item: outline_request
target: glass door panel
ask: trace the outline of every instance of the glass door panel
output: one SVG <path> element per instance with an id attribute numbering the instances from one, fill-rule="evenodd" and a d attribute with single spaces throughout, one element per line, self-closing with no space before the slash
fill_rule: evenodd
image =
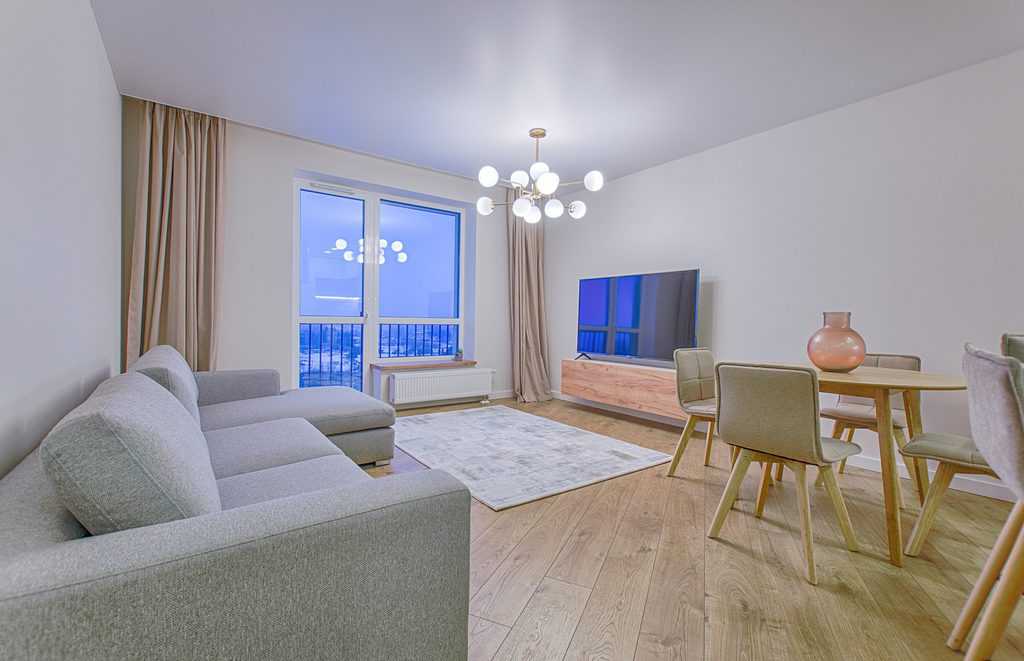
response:
<path id="1" fill-rule="evenodd" d="M 365 203 L 362 199 L 303 189 L 299 193 L 300 233 L 299 242 L 299 387 L 343 385 L 361 390 L 363 382 L 363 327 L 365 281 L 364 266 Z"/>

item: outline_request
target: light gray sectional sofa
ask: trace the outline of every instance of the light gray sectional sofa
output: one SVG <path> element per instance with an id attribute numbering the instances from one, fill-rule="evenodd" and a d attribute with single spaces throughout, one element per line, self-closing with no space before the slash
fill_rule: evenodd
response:
<path id="1" fill-rule="evenodd" d="M 364 458 L 380 455 L 380 432 L 366 443 L 364 432 L 387 420 L 365 404 L 358 423 L 347 423 L 318 396 L 302 410 L 311 417 L 268 418 L 295 394 L 272 395 L 274 378 L 267 373 L 196 376 L 196 396 L 178 370 L 153 366 L 153 360 L 101 384 L 87 401 L 67 415 L 23 462 L 0 480 L 0 659 L 376 659 L 456 660 L 467 658 L 469 546 L 469 495 L 464 486 L 440 470 L 372 479 L 345 452 Z M 209 407 L 266 399 L 266 407 L 237 407 L 233 413 Z"/>
<path id="2" fill-rule="evenodd" d="M 393 428 L 395 413 L 390 405 L 350 388 L 331 386 L 281 392 L 279 374 L 274 370 L 236 370 L 193 373 L 182 356 L 170 346 L 159 346 L 150 350 L 136 361 L 129 369 L 145 374 L 167 388 L 200 424 L 204 431 L 290 417 L 304 418 L 325 435 L 357 464 L 387 464 L 393 456 Z"/>

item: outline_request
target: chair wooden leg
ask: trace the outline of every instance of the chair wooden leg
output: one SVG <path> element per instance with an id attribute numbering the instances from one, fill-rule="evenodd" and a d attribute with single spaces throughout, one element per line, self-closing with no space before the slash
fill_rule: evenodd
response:
<path id="1" fill-rule="evenodd" d="M 956 471 L 953 465 L 944 462 L 939 464 L 934 480 L 929 489 L 920 514 L 905 548 L 905 554 L 909 556 L 918 556 L 926 537 L 934 522 L 940 502 Z"/>
<path id="2" fill-rule="evenodd" d="M 957 651 L 962 650 L 972 627 L 1005 565 L 1008 557 L 1024 525 L 1024 501 L 1020 501 L 1013 508 L 1001 532 L 969 597 L 962 610 L 947 641 L 947 646 Z"/>
<path id="3" fill-rule="evenodd" d="M 755 508 L 755 517 L 760 519 L 763 515 L 765 502 L 771 481 L 771 471 L 773 466 L 772 462 L 766 461 L 762 463 L 762 472 Z"/>
<path id="4" fill-rule="evenodd" d="M 844 441 L 849 442 L 853 442 L 855 432 L 857 428 L 851 426 L 846 429 Z M 845 471 L 846 461 L 846 457 L 840 461 L 838 470 L 839 474 L 843 474 Z"/>
<path id="5" fill-rule="evenodd" d="M 848 428 L 848 424 L 838 421 L 834 421 L 832 434 L 831 438 L 836 439 L 841 439 L 844 431 Z M 818 487 L 823 485 L 823 477 L 821 472 L 819 471 L 815 481 L 815 486 Z"/>
<path id="6" fill-rule="evenodd" d="M 708 421 L 708 425 L 706 435 L 706 440 L 704 462 L 705 467 L 710 466 L 711 461 L 712 445 L 715 426 L 715 420 L 713 419 Z"/>
<path id="7" fill-rule="evenodd" d="M 852 426 L 846 428 L 842 431 L 846 432 L 846 443 L 853 443 L 853 433 L 857 431 L 857 428 Z M 846 459 L 839 462 L 839 471 L 841 475 L 846 472 Z M 836 428 L 833 426 L 833 438 L 841 438 L 836 435 Z"/>
<path id="8" fill-rule="evenodd" d="M 707 534 L 708 538 L 716 538 L 720 532 L 726 516 L 731 509 L 737 497 L 744 478 L 752 459 L 751 451 L 737 448 L 739 451 L 736 463 L 733 468 Z"/>
<path id="9" fill-rule="evenodd" d="M 848 550 L 856 552 L 859 548 L 846 505 L 839 487 L 837 479 L 832 466 L 828 465 L 821 469 L 825 485 L 833 505 Z"/>
<path id="10" fill-rule="evenodd" d="M 782 473 L 783 465 L 781 461 L 775 465 L 775 482 L 782 482 Z"/>
<path id="11" fill-rule="evenodd" d="M 911 440 L 923 432 L 922 420 L 920 406 L 920 392 L 908 390 L 903 392 L 904 409 L 908 427 L 908 434 Z M 929 477 L 926 460 L 922 459 L 917 461 L 919 472 L 919 483 L 924 493 L 927 493 L 929 486 Z"/>
<path id="12" fill-rule="evenodd" d="M 930 485 L 930 480 L 928 472 L 928 460 L 921 458 L 915 460 L 914 463 L 915 469 L 917 473 L 917 483 L 920 488 L 920 492 L 924 498 L 926 498 Z"/>
<path id="13" fill-rule="evenodd" d="M 901 454 L 904 465 L 909 475 L 913 482 L 918 496 L 920 506 L 924 504 L 926 488 L 922 487 L 920 476 L 918 463 L 916 459 Z M 894 439 L 899 450 L 906 446 L 907 442 L 906 436 L 903 428 L 898 427 L 894 427 Z"/>
<path id="14" fill-rule="evenodd" d="M 966 661 L 982 661 L 990 659 L 1003 636 L 1009 621 L 1024 589 L 1024 530 L 1020 530 L 1017 535 L 1000 577 L 965 656 Z"/>
<path id="15" fill-rule="evenodd" d="M 740 448 L 736 446 L 732 446 L 731 452 L 731 456 L 730 461 L 731 467 L 735 467 L 738 458 L 740 453 Z"/>
<path id="16" fill-rule="evenodd" d="M 797 497 L 800 513 L 802 541 L 806 563 L 806 579 L 813 585 L 817 585 L 816 573 L 813 552 L 813 537 L 809 495 L 806 470 L 806 466 L 802 464 L 789 464 L 795 474 L 797 489 Z"/>
<path id="17" fill-rule="evenodd" d="M 694 416 L 689 416 L 679 440 L 667 473 L 668 476 L 673 476 L 684 453 L 697 421 Z"/>

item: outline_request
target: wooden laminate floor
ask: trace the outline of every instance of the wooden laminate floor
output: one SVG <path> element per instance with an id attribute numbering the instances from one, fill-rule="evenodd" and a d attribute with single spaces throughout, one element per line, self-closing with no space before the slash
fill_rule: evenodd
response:
<path id="1" fill-rule="evenodd" d="M 962 658 L 943 643 L 1011 507 L 1007 503 L 950 490 L 922 553 L 899 569 L 887 563 L 879 475 L 853 468 L 839 478 L 862 549 L 861 554 L 846 551 L 824 487 L 813 488 L 812 513 L 819 586 L 811 586 L 803 580 L 798 517 L 792 473 L 771 489 L 763 520 L 751 515 L 759 471 L 751 469 L 735 509 L 727 519 L 719 541 L 704 536 L 728 475 L 728 448 L 717 441 L 711 468 L 702 467 L 703 438 L 695 438 L 683 459 L 678 477 L 666 478 L 664 465 L 496 513 L 474 500 L 471 512 L 470 658 L 476 660 L 688 659 L 865 660 L 898 659 L 932 661 Z M 680 430 L 557 401 L 531 405 L 501 404 L 668 453 L 674 448 Z M 1017 612 L 995 659 L 1024 659 L 1024 605 Z M 424 468 L 399 450 L 391 466 L 369 471 L 376 476 Z M 902 522 L 907 535 L 919 513 L 915 497 Z M 903 488 L 910 495 L 913 485 L 904 479 Z M 412 414 L 459 407 L 406 412 Z"/>

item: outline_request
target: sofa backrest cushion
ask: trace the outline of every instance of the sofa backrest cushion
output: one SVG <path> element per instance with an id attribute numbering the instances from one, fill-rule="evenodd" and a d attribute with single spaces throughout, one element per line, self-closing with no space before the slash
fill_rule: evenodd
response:
<path id="1" fill-rule="evenodd" d="M 141 373 L 154 380 L 176 397 L 190 414 L 198 421 L 199 417 L 198 398 L 198 385 L 193 372 L 184 358 L 177 350 L 168 345 L 161 345 L 151 349 L 140 357 L 128 370 Z"/>
<path id="2" fill-rule="evenodd" d="M 98 534 L 170 521 L 220 511 L 220 499 L 205 440 L 198 425 L 171 394 L 152 380 L 139 374 L 127 373 L 107 380 L 81 405 L 65 416 L 42 442 L 40 452 L 45 471 L 54 484 L 64 504 L 90 533 Z"/>

